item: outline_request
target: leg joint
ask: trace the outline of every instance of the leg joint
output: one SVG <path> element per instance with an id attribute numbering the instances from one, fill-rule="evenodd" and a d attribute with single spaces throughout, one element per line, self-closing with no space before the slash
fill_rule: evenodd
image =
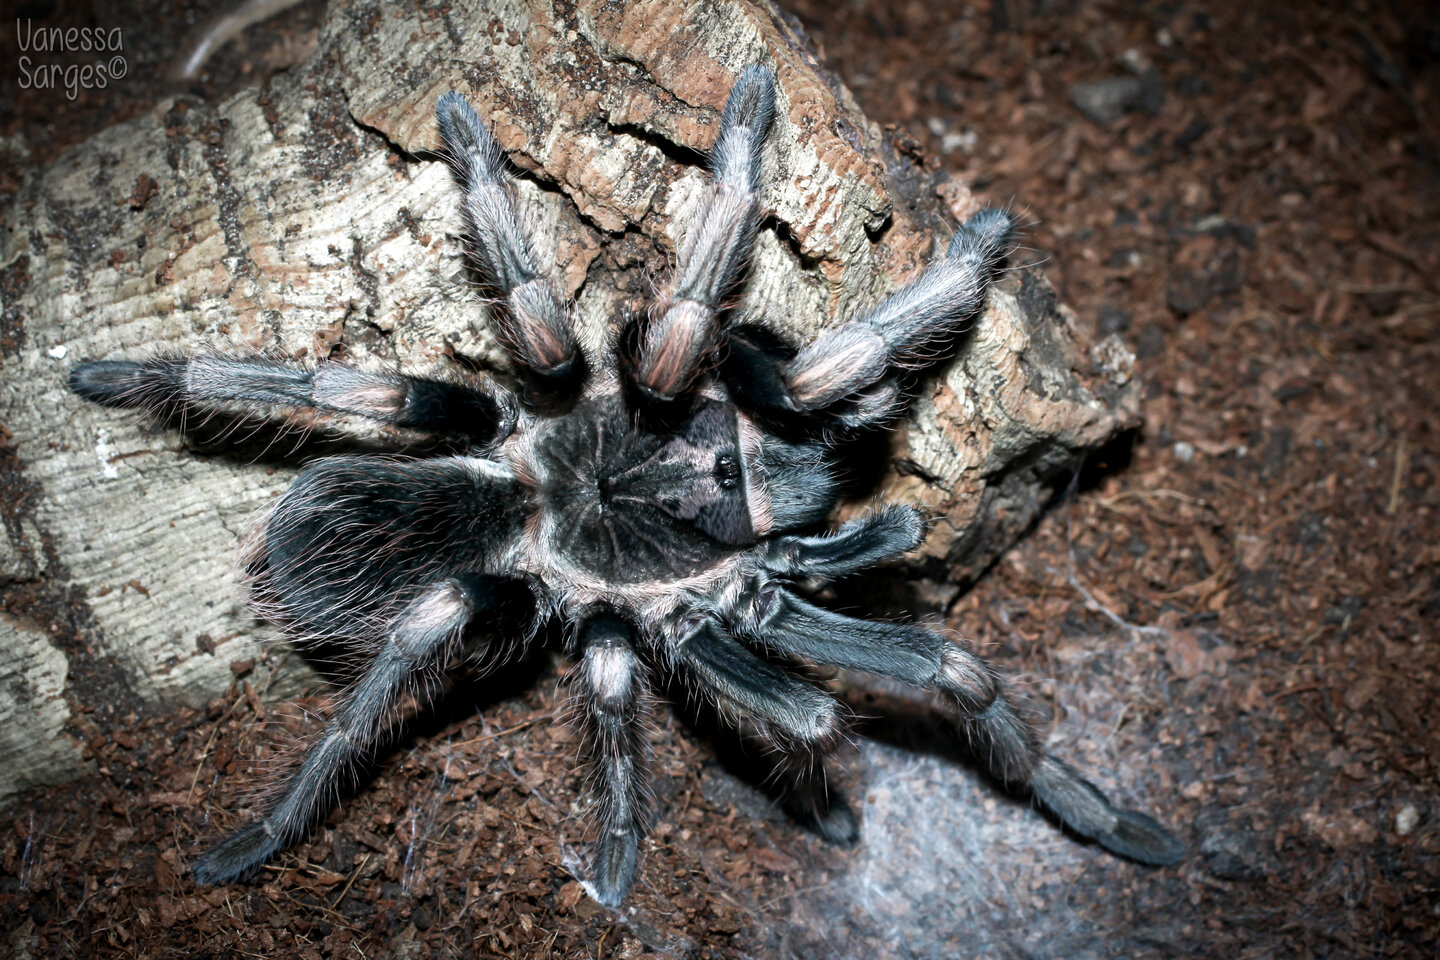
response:
<path id="1" fill-rule="evenodd" d="M 947 644 L 942 652 L 935 682 L 957 700 L 968 713 L 979 718 L 992 709 L 999 700 L 1000 682 L 988 665 L 973 655 L 952 644 Z"/>

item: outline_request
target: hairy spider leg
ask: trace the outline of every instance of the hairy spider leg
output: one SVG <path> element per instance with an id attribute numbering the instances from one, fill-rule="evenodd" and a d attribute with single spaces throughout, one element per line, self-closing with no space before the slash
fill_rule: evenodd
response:
<path id="1" fill-rule="evenodd" d="M 920 545 L 926 533 L 926 523 L 920 513 L 911 507 L 891 503 L 863 517 L 851 520 L 835 531 L 813 536 L 787 536 L 778 538 L 764 545 L 760 562 L 771 574 L 799 578 L 834 578 L 854 573 L 887 559 L 898 557 Z"/>
<path id="2" fill-rule="evenodd" d="M 678 245 L 676 269 L 646 328 L 630 373 L 639 389 L 661 400 L 672 400 L 690 386 L 715 345 L 719 333 L 717 316 L 723 297 L 734 284 L 752 248 L 760 219 L 759 190 L 762 174 L 762 149 L 774 115 L 774 76 L 768 68 L 752 64 L 734 84 L 720 120 L 718 136 L 711 153 L 712 178 L 683 231 L 683 238 Z"/>
<path id="3" fill-rule="evenodd" d="M 762 659 L 730 636 L 715 619 L 698 619 L 676 639 L 669 652 L 682 677 L 734 727 L 742 727 L 742 719 L 751 721 L 770 756 L 766 760 L 785 806 L 798 821 L 832 842 L 848 845 L 858 840 L 858 829 L 854 815 L 839 796 L 830 794 L 825 783 L 824 758 L 840 735 L 842 726 L 839 704 L 825 692 Z"/>
<path id="4" fill-rule="evenodd" d="M 852 847 L 858 842 L 860 835 L 859 821 L 841 792 L 829 784 L 825 762 L 829 751 L 807 744 L 773 742 L 766 744 L 775 752 L 771 760 L 771 777 L 779 793 L 779 799 L 785 810 L 798 824 L 809 829 L 827 842 L 843 847 Z"/>
<path id="5" fill-rule="evenodd" d="M 387 372 L 370 372 L 342 363 L 323 363 L 316 366 L 264 359 L 200 355 L 188 358 L 157 358 L 146 361 L 95 361 L 78 364 L 70 371 L 69 388 L 86 399 L 112 407 L 139 408 L 158 416 L 172 416 L 187 410 L 218 411 L 240 408 L 250 415 L 273 407 L 275 412 L 297 408 L 350 417 L 437 436 L 466 440 L 478 447 L 490 446 L 511 433 L 515 422 L 514 402 L 505 391 Z"/>
<path id="6" fill-rule="evenodd" d="M 760 730 L 770 777 L 785 808 L 793 818 L 829 842 L 848 847 L 859 841 L 859 822 L 841 794 L 828 785 L 824 761 L 840 730 L 835 701 L 760 659 L 715 626 L 707 625 L 708 635 L 722 639 L 682 646 L 682 662 L 705 693 L 730 716 L 758 713 L 755 703 L 769 703 L 765 712 L 771 719 Z M 756 551 L 759 565 L 774 576 L 829 579 L 849 574 L 910 551 L 923 541 L 926 525 L 918 511 L 902 505 L 888 505 L 870 514 L 850 521 L 839 530 L 815 536 L 786 536 L 767 542 Z M 798 727 L 795 718 L 811 714 L 824 718 L 815 730 Z M 760 690 L 750 689 L 744 698 L 733 691 L 756 686 L 756 670 L 763 671 Z"/>
<path id="7" fill-rule="evenodd" d="M 594 889 L 601 903 L 617 909 L 631 885 L 636 873 L 639 843 L 646 830 L 648 811 L 643 718 L 649 695 L 645 669 L 635 651 L 631 626 L 614 614 L 604 613 L 591 617 L 579 630 L 581 662 L 572 682 L 572 693 L 579 707 L 582 747 L 591 775 L 595 817 L 599 830 L 594 866 Z"/>
<path id="8" fill-rule="evenodd" d="M 857 320 L 821 334 L 790 361 L 784 373 L 790 396 L 798 410 L 820 410 L 854 394 L 874 388 L 894 367 L 911 368 L 932 362 L 963 323 L 982 306 L 995 264 L 1003 257 L 1013 228 L 1013 219 L 1002 210 L 991 208 L 976 214 L 955 233 L 942 257 L 931 263 L 921 275 Z"/>
<path id="9" fill-rule="evenodd" d="M 1179 861 L 1183 846 L 1151 817 L 1114 806 L 1101 792 L 1067 765 L 1043 752 L 1032 719 L 1012 700 L 998 674 L 982 659 L 922 627 L 853 619 L 815 606 L 782 589 L 766 589 L 757 594 L 754 619 L 747 632 L 774 651 L 822 664 L 878 674 L 942 692 L 954 710 L 978 757 L 999 780 L 1014 788 L 1028 788 L 1036 800 L 1071 828 L 1116 853 L 1144 863 L 1163 865 Z"/>
<path id="10" fill-rule="evenodd" d="M 477 617 L 499 612 L 513 581 L 485 575 L 467 575 L 448 579 L 426 588 L 400 612 L 362 676 L 343 692 L 338 707 L 289 780 L 282 794 L 262 819 L 231 834 L 195 862 L 191 872 L 199 883 L 214 884 L 241 877 L 296 839 L 334 799 L 337 782 L 366 755 L 393 721 L 397 696 L 409 686 L 433 687 L 435 677 L 459 649 L 463 628 Z"/>
<path id="11" fill-rule="evenodd" d="M 721 373 L 736 399 L 749 409 L 781 415 L 823 413 L 844 429 L 870 429 L 896 417 L 906 402 L 896 373 L 922 367 L 944 356 L 952 347 L 951 340 L 982 305 L 995 268 L 1008 247 L 1015 223 L 1008 213 L 992 208 L 977 213 L 955 233 L 944 253 L 918 277 L 861 318 L 825 332 L 797 351 L 779 334 L 760 324 L 743 324 L 731 332 Z"/>
<path id="12" fill-rule="evenodd" d="M 573 392 L 585 378 L 586 363 L 553 280 L 544 270 L 515 203 L 502 152 L 480 117 L 459 92 L 450 91 L 437 100 L 436 117 L 446 157 L 463 192 L 462 214 L 469 236 L 469 255 L 484 280 L 500 294 L 504 305 L 496 313 L 502 339 L 515 365 L 553 393 Z"/>
<path id="13" fill-rule="evenodd" d="M 767 737 L 814 745 L 827 744 L 839 730 L 838 704 L 827 694 L 761 659 L 725 632 L 717 621 L 706 618 L 690 625 L 674 642 L 669 652 L 684 676 L 727 717 L 753 719 L 762 723 Z"/>

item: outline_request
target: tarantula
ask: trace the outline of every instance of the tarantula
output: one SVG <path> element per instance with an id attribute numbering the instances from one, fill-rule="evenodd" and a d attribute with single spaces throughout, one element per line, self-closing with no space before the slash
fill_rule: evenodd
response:
<path id="1" fill-rule="evenodd" d="M 567 311 L 521 222 L 500 151 L 478 115 L 457 92 L 443 95 L 435 108 L 445 155 L 463 192 L 463 215 L 474 265 L 496 296 L 499 330 L 524 390 L 371 371 L 335 361 L 316 365 L 210 355 L 80 363 L 70 374 L 70 388 L 93 402 L 154 412 L 289 411 L 341 425 L 347 417 L 458 441 L 465 454 L 401 459 L 338 455 L 309 464 L 259 524 L 245 566 L 262 613 L 305 635 L 360 652 L 364 667 L 262 818 L 225 838 L 192 865 L 198 882 L 217 883 L 240 877 L 298 838 L 325 808 L 340 776 L 368 753 L 391 725 L 402 693 L 426 690 L 465 653 L 482 664 L 500 656 L 495 632 L 521 622 L 530 636 L 549 617 L 564 622 L 578 663 L 570 685 L 591 770 L 599 829 L 591 889 L 606 905 L 618 906 L 633 881 L 646 818 L 641 715 L 655 675 L 678 679 L 734 721 L 745 723 L 790 762 L 790 786 L 815 828 L 828 839 L 852 844 L 859 832 L 843 801 L 825 796 L 821 763 L 843 724 L 837 701 L 797 673 L 797 661 L 877 674 L 938 691 L 981 760 L 1002 783 L 1030 795 L 1071 830 L 1137 862 L 1167 864 L 1181 856 L 1179 843 L 1151 817 L 1118 808 L 1063 761 L 1044 753 L 1035 726 L 991 666 L 968 649 L 920 626 L 852 619 L 809 602 L 795 584 L 844 576 L 917 547 L 926 521 L 910 507 L 886 505 L 831 532 L 816 532 L 837 503 L 837 439 L 881 427 L 905 405 L 904 372 L 934 358 L 977 310 L 1014 229 L 1008 213 L 986 209 L 959 228 L 942 256 L 876 309 L 798 348 L 758 325 L 724 324 L 724 299 L 741 274 L 759 225 L 762 153 L 775 106 L 771 71 L 753 65 L 736 81 L 719 122 L 711 179 L 679 245 L 674 273 L 653 309 L 627 320 L 604 369 L 593 369 L 567 322 Z"/>

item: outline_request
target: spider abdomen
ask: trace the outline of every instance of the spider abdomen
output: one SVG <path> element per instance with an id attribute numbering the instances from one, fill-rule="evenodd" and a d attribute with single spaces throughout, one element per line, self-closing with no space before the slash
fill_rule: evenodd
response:
<path id="1" fill-rule="evenodd" d="M 505 466 L 475 457 L 453 457 L 413 460 L 334 457 L 307 466 L 266 517 L 250 568 L 256 605 L 308 634 L 337 637 L 367 635 L 403 596 L 446 577 L 504 566 L 497 557 L 518 538 L 524 523 L 521 485 Z"/>

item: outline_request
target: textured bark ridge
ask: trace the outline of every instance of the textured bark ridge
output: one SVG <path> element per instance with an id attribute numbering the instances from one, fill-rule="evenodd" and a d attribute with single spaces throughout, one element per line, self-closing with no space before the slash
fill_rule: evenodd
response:
<path id="1" fill-rule="evenodd" d="M 719 111 L 736 75 L 756 60 L 775 68 L 780 104 L 766 160 L 768 216 L 739 306 L 808 334 L 853 315 L 917 272 L 954 223 L 980 207 L 963 186 L 923 172 L 895 151 L 837 80 L 822 69 L 797 25 L 771 6 L 738 2 L 396 3 L 336 1 L 312 57 L 298 68 L 216 105 L 182 96 L 96 136 L 31 174 L 5 210 L 0 263 L 0 401 L 4 536 L 0 538 L 0 684 L 0 799 L 36 782 L 57 782 L 85 770 L 84 747 L 116 715 L 215 696 L 270 629 L 246 616 L 233 582 L 232 563 L 246 520 L 289 483 L 299 458 L 251 444 L 239 455 L 82 402 L 64 387 L 73 362 L 216 347 L 325 357 L 337 346 L 414 371 L 464 362 L 504 371 L 484 310 L 462 279 L 455 190 L 434 150 L 433 102 L 451 88 L 473 101 L 522 175 L 517 192 L 542 246 L 550 247 L 585 343 L 598 350 L 623 310 L 647 297 L 673 252 L 672 227 L 697 200 Z M 927 505 L 943 519 L 922 552 L 925 573 L 963 582 L 988 565 L 1038 513 L 1057 476 L 1136 417 L 1129 355 L 1116 340 L 1096 344 L 1034 268 L 1007 273 L 953 361 L 935 372 L 893 451 L 897 462 L 878 494 Z"/>

